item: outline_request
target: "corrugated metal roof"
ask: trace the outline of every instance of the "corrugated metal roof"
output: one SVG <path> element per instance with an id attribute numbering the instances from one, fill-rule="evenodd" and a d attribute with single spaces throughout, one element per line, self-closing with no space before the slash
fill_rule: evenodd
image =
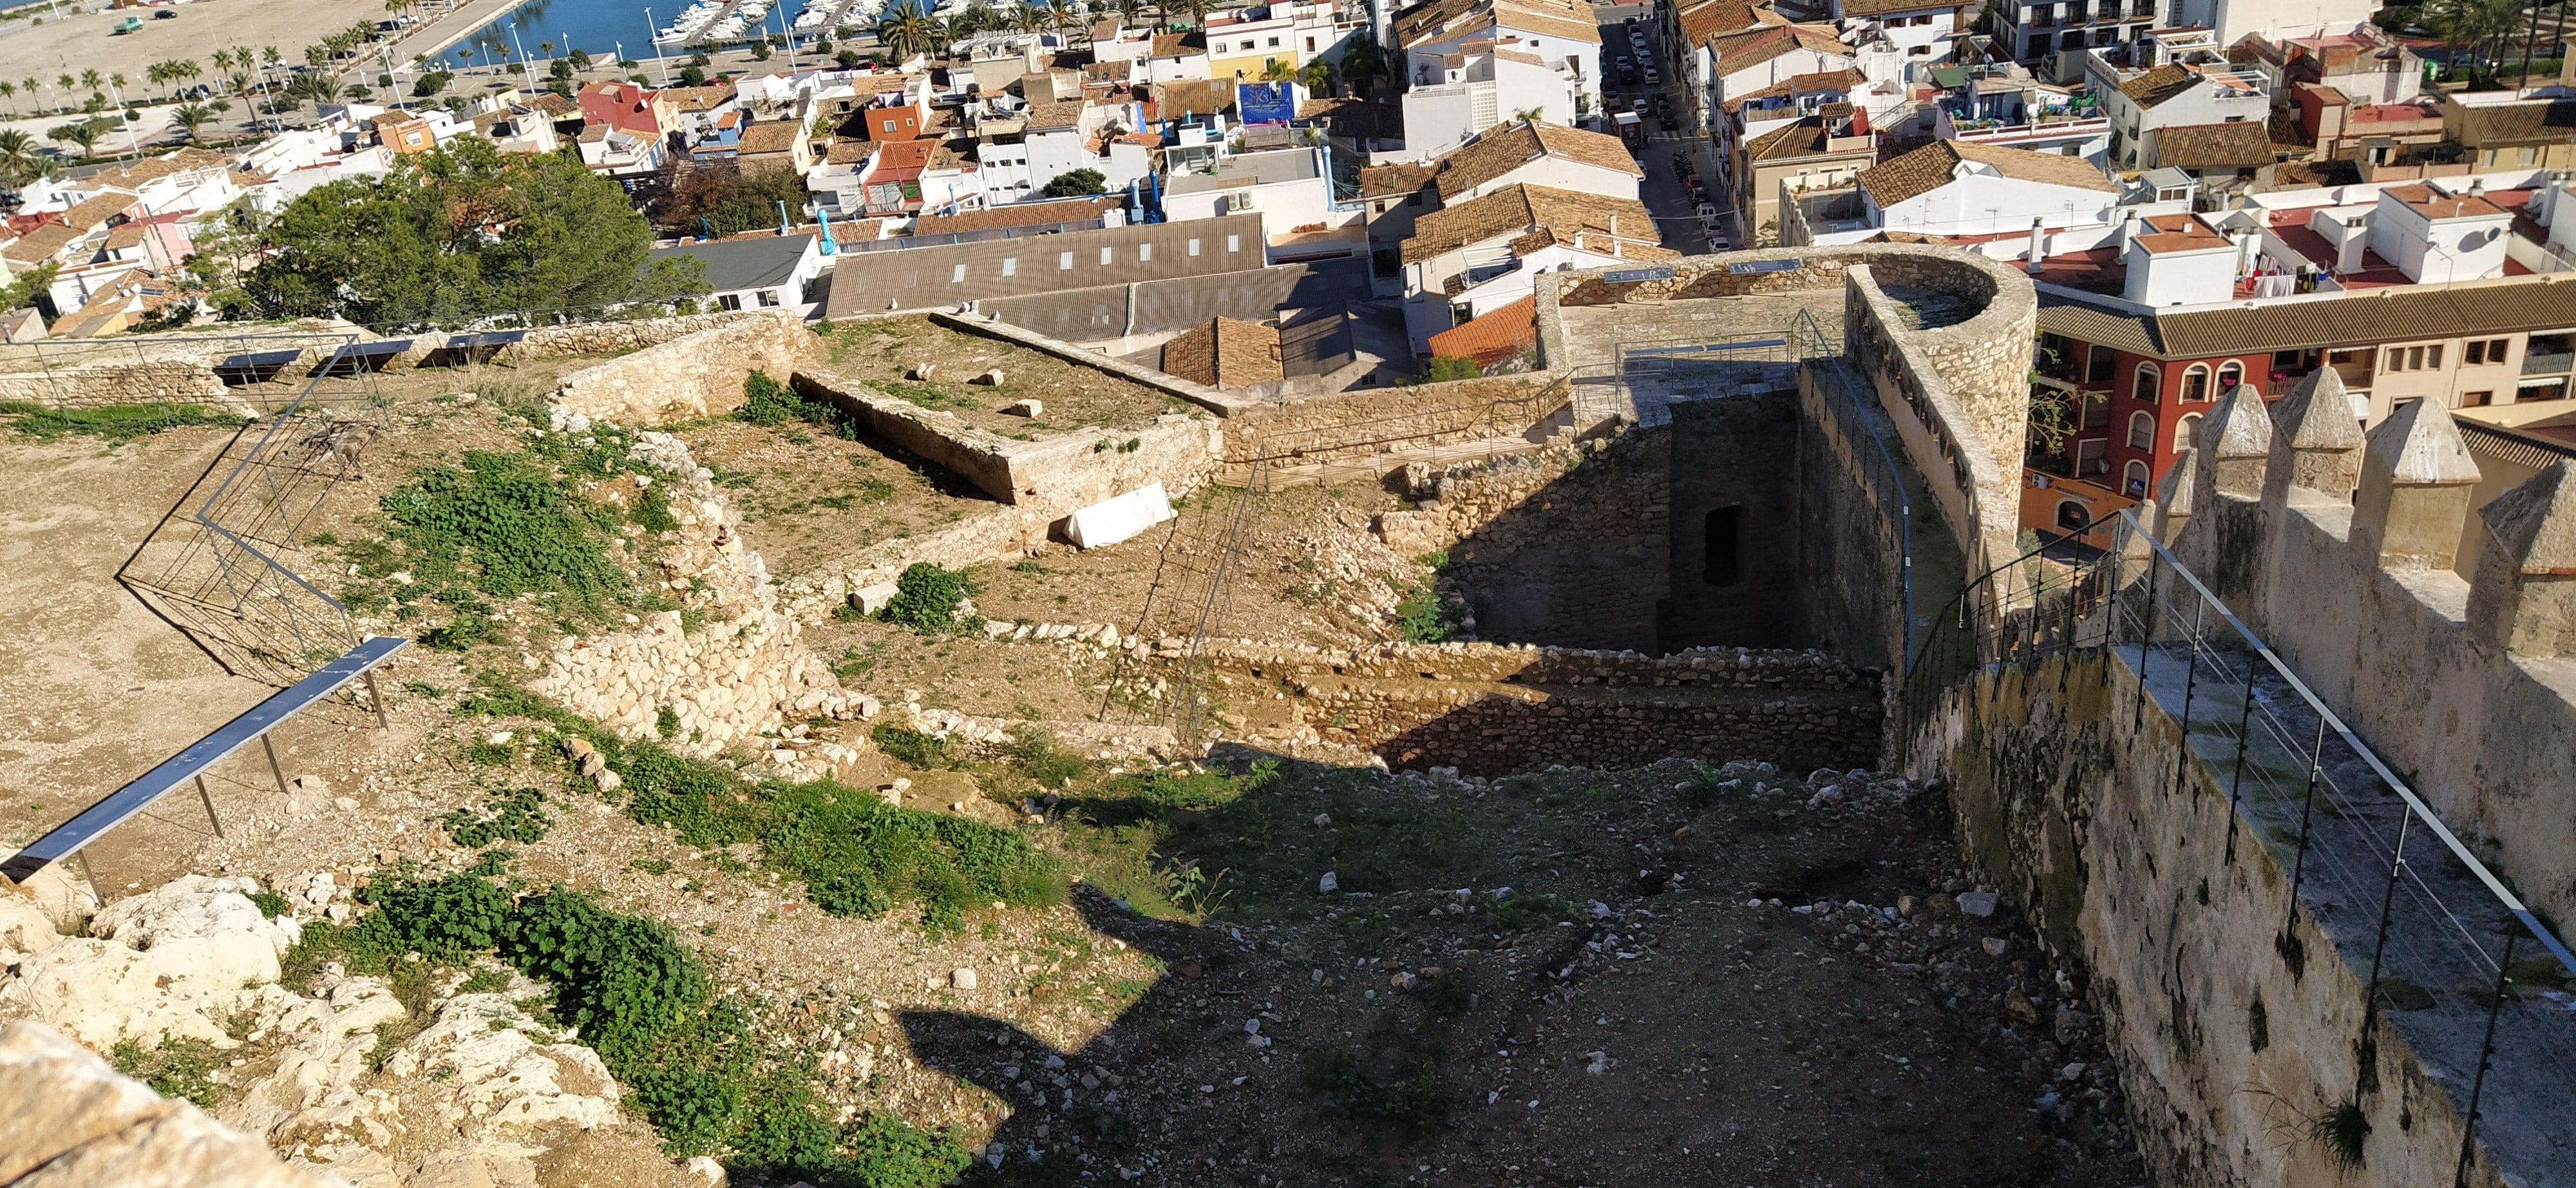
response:
<path id="1" fill-rule="evenodd" d="M 1345 259 L 1223 272 L 1139 283 L 1091 287 L 989 301 L 983 308 L 1008 323 L 1066 341 L 1083 341 L 1123 335 L 1169 333 L 1218 315 L 1252 321 L 1275 317 L 1281 309 L 1334 307 L 1369 297 L 1368 264 L 1364 261 Z"/>
<path id="2" fill-rule="evenodd" d="M 885 311 L 891 303 L 908 309 L 1234 271 L 1263 264 L 1266 246 L 1259 212 L 1210 219 L 1091 230 L 841 255 L 833 268 L 827 317 L 849 317 Z"/>

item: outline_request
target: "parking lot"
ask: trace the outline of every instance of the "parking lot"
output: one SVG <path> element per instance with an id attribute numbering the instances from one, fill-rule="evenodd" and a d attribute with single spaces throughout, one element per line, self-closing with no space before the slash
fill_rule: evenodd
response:
<path id="1" fill-rule="evenodd" d="M 1715 175 L 1709 142 L 1688 129 L 1681 83 L 1673 75 L 1651 7 L 1644 4 L 1598 5 L 1605 107 L 1611 110 L 1606 129 L 1617 132 L 1617 112 L 1637 112 L 1645 141 L 1634 152 L 1645 174 L 1639 196 L 1656 221 L 1662 245 L 1685 254 L 1703 254 L 1738 247 L 1724 234 L 1713 241 L 1702 219 L 1702 203 L 1722 212 L 1728 203 L 1724 181 Z M 1643 38 L 1642 50 L 1632 31 Z M 1686 184 L 1695 177 L 1698 187 Z"/>

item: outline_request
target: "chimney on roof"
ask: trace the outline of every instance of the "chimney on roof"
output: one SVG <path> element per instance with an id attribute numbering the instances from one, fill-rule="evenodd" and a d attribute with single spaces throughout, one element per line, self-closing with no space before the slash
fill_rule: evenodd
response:
<path id="1" fill-rule="evenodd" d="M 2046 257 L 2046 235 L 2043 218 L 2034 217 L 2027 249 L 2026 270 L 2034 275 L 2042 270 Z"/>
<path id="2" fill-rule="evenodd" d="M 2113 245 L 2116 257 L 2125 257 L 2127 247 L 2133 234 L 2138 215 L 2135 207 L 2122 208 L 2113 236 Z"/>
<path id="3" fill-rule="evenodd" d="M 2363 228 L 2347 228 L 2339 244 L 2334 271 L 2339 275 L 2355 273 L 2363 270 L 2368 238 L 2366 223 Z"/>

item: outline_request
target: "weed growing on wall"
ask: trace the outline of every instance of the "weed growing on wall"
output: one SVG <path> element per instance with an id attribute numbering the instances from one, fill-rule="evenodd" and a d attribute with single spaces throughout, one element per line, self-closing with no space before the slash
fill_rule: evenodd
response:
<path id="1" fill-rule="evenodd" d="M 856 414 L 830 401 L 810 398 L 762 372 L 755 371 L 745 378 L 745 402 L 732 414 L 735 420 L 775 429 L 795 422 L 811 423 L 847 440 L 857 440 L 863 427 Z"/>

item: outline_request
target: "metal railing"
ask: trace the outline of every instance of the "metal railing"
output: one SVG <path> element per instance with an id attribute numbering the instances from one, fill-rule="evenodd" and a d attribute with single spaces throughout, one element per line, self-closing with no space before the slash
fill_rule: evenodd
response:
<path id="1" fill-rule="evenodd" d="M 1840 343 L 1827 337 L 1810 312 L 1802 309 L 1787 334 L 1814 382 L 1833 426 L 1846 441 L 1868 444 L 1851 449 L 1861 470 L 1862 487 L 1879 511 L 1884 546 L 1894 550 L 1903 622 L 1898 641 L 1901 659 L 1916 655 L 1917 637 L 1912 493 L 1887 437 L 1884 415 L 1863 398 L 1873 390 L 1854 377 L 1845 365 Z"/>
<path id="2" fill-rule="evenodd" d="M 2367 1000 L 2353 1039 L 2360 1091 L 2378 1090 L 2376 1053 L 2383 1030 L 2393 1028 L 2464 1120 L 2453 1183 L 2465 1186 L 2482 1149 L 2500 1172 L 2517 1172 L 2535 1183 L 2566 1183 L 2565 1135 L 2576 1132 L 2576 1015 L 2562 986 L 2576 986 L 2576 957 L 2553 929 L 2246 624 L 2126 510 L 2116 513 L 2113 548 L 2073 565 L 2029 553 L 1980 577 L 1953 605 L 1951 642 L 1916 658 L 1905 688 L 1909 742 L 1940 697 L 1982 667 L 2009 665 L 2033 672 L 2049 655 L 2108 648 L 2128 664 L 2140 685 L 2130 729 L 2143 727 L 2146 702 L 2156 700 L 2181 727 L 2172 780 L 2179 791 L 2196 762 L 2231 801 L 2225 835 L 2200 851 L 2232 864 L 2241 845 L 2263 844 L 2289 874 L 2276 947 L 2295 972 L 2309 959 L 2297 926 L 2304 920 L 2365 978 Z M 2510 1100 L 2512 1125 L 2480 1128 L 2494 1100 Z"/>

